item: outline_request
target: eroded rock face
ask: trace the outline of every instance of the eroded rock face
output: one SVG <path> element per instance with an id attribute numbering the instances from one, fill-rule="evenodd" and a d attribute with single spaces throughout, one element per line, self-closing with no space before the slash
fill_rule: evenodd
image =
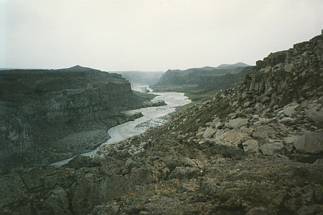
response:
<path id="1" fill-rule="evenodd" d="M 51 162 L 68 158 L 74 154 L 90 150 L 107 140 L 107 129 L 124 121 L 130 117 L 120 112 L 140 106 L 145 100 L 131 92 L 130 83 L 118 75 L 82 67 L 74 67 L 69 69 L 59 70 L 19 70 L 1 71 L 0 78 L 0 168 L 21 165 L 26 166 L 47 164 Z"/>

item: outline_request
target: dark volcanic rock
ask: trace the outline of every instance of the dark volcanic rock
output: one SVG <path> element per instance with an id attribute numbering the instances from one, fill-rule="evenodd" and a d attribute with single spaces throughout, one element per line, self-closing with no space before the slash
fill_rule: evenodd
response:
<path id="1" fill-rule="evenodd" d="M 146 99 L 142 98 L 131 91 L 130 83 L 117 74 L 113 74 L 79 66 L 76 66 L 68 69 L 54 70 L 6 70 L 0 72 L 0 167 L 7 167 L 21 165 L 41 165 L 71 157 L 72 155 L 92 149 L 108 139 L 107 129 L 127 120 L 129 116 L 122 114 L 122 111 L 141 106 Z"/>

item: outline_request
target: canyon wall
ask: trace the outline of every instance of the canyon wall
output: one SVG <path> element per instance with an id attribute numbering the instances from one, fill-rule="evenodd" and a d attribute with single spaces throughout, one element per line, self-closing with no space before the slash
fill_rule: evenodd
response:
<path id="1" fill-rule="evenodd" d="M 78 153 L 93 149 L 99 144 L 107 140 L 107 129 L 128 119 L 122 112 L 123 111 L 141 106 L 145 99 L 132 92 L 130 83 L 117 74 L 113 74 L 83 67 L 78 66 L 67 69 L 57 70 L 9 70 L 0 72 L 0 162 L 3 167 L 34 164 L 40 165 L 70 157 Z"/>

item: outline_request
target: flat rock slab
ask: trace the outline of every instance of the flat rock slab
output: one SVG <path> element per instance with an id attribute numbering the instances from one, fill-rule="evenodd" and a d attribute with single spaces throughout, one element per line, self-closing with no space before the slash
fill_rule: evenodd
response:
<path id="1" fill-rule="evenodd" d="M 237 146 L 248 139 L 249 139 L 249 135 L 248 134 L 244 132 L 240 132 L 239 130 L 230 130 L 218 136 L 217 135 L 216 139 L 218 143 L 229 146 Z"/>
<path id="2" fill-rule="evenodd" d="M 280 152 L 284 149 L 284 147 L 283 143 L 279 142 L 274 142 L 272 143 L 268 143 L 261 146 L 260 147 L 261 152 L 265 155 L 273 155 Z"/>
<path id="3" fill-rule="evenodd" d="M 323 108 L 319 108 L 319 106 L 314 104 L 310 104 L 312 105 L 309 105 L 307 109 L 305 111 L 306 116 L 318 124 L 322 125 L 323 123 Z"/>
<path id="4" fill-rule="evenodd" d="M 290 117 L 294 115 L 296 113 L 296 109 L 299 105 L 296 103 L 292 103 L 288 105 L 287 105 L 283 108 L 282 113 L 286 116 Z"/>
<path id="5" fill-rule="evenodd" d="M 296 141 L 294 145 L 297 151 L 305 153 L 312 153 L 310 154 L 322 153 L 323 151 L 323 132 L 306 132 L 305 134 L 299 137 Z"/>
<path id="6" fill-rule="evenodd" d="M 227 124 L 226 123 L 227 127 L 232 128 L 239 128 L 248 124 L 248 119 L 246 118 L 238 118 L 234 119 L 231 119 Z"/>

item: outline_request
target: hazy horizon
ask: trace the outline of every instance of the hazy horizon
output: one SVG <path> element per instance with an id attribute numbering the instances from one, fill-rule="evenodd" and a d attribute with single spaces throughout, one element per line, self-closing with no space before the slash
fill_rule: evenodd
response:
<path id="1" fill-rule="evenodd" d="M 266 0 L 262 1 L 252 0 L 239 1 L 233 0 L 134 0 L 58 0 L 54 1 L 44 0 L 0 0 L 0 34 L 4 35 L 0 39 L 0 68 L 37 68 L 50 69 L 63 68 L 79 65 L 109 71 L 165 71 L 169 69 L 183 69 L 210 66 L 215 67 L 221 64 L 230 64 L 240 62 L 254 65 L 256 61 L 265 57 L 270 53 L 291 48 L 293 44 L 308 40 L 321 33 L 323 26 L 323 0 L 280 0 Z"/>

